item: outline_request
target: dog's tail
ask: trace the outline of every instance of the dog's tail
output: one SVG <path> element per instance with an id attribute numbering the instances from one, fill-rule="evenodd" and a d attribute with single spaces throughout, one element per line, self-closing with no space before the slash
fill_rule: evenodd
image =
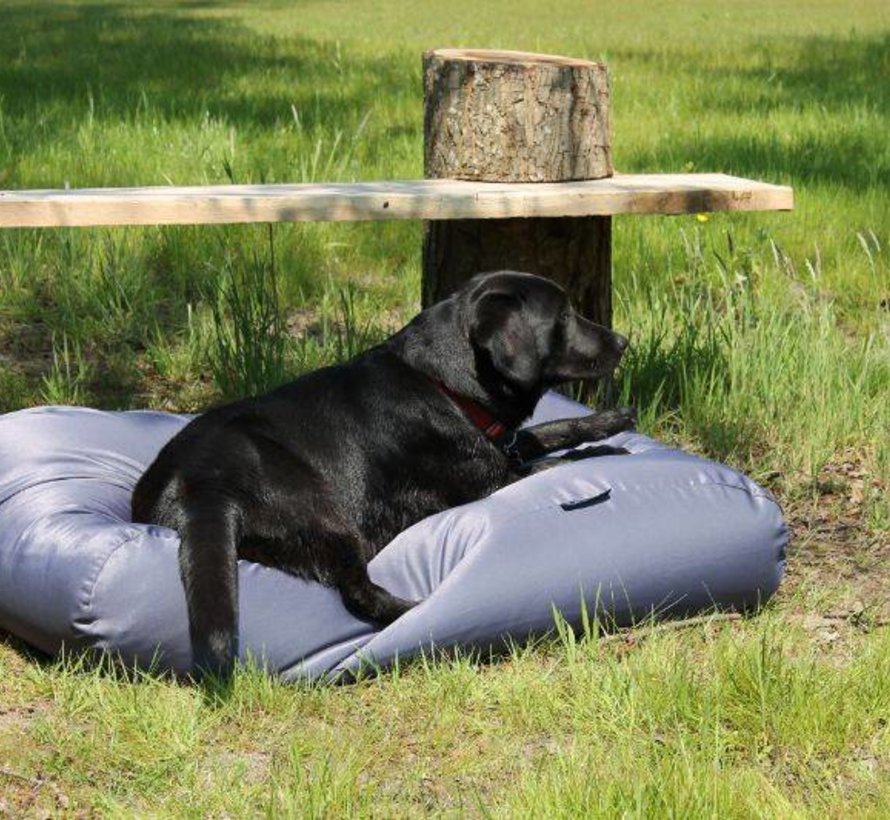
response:
<path id="1" fill-rule="evenodd" d="M 224 681 L 230 679 L 237 654 L 238 634 L 238 584 L 237 551 L 240 527 L 240 511 L 228 499 L 194 499 L 185 507 L 179 529 L 180 538 L 179 565 L 187 603 L 192 654 L 192 675 L 195 680 L 214 678 Z"/>

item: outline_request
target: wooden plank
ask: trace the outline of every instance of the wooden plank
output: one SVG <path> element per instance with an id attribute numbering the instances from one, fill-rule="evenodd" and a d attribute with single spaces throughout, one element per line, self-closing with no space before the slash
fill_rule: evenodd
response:
<path id="1" fill-rule="evenodd" d="M 429 220 L 583 216 L 626 214 L 677 214 L 717 211 L 790 210 L 793 206 L 792 188 L 718 174 L 665 174 L 661 175 L 621 175 L 599 180 L 553 183 L 498 183 L 438 180 L 312 184 L 241 185 L 16 191 L 0 191 L 0 228 L 200 224 L 417 219 Z"/>

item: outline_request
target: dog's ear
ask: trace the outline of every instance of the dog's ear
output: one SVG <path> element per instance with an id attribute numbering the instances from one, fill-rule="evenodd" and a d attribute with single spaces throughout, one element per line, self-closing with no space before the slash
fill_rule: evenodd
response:
<path id="1" fill-rule="evenodd" d="M 522 302 L 517 294 L 501 291 L 487 291 L 474 298 L 470 312 L 469 332 L 471 340 L 476 348 L 487 353 L 495 369 L 510 381 L 526 389 L 532 389 L 539 383 L 541 375 L 541 357 L 537 348 L 536 338 L 533 330 L 524 314 Z"/>

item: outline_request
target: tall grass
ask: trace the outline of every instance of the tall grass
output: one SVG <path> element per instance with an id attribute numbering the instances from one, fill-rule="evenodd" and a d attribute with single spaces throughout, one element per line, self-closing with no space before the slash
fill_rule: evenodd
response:
<path id="1" fill-rule="evenodd" d="M 90 397 L 87 391 L 87 385 L 91 378 L 92 368 L 85 360 L 78 346 L 70 346 L 67 337 L 63 337 L 61 345 L 53 344 L 53 362 L 51 371 L 43 377 L 43 384 L 40 398 L 47 404 L 71 404 L 75 405 L 88 403 Z"/>
<path id="2" fill-rule="evenodd" d="M 303 333 L 293 337 L 287 330 L 287 314 L 280 302 L 280 290 L 273 246 L 271 240 L 266 258 L 255 254 L 249 260 L 226 249 L 224 260 L 224 272 L 211 305 L 212 326 L 206 357 L 215 387 L 223 398 L 231 399 L 263 393 L 308 370 L 350 359 L 385 338 L 392 326 L 381 325 L 380 305 L 360 294 L 354 283 L 341 284 L 331 281 L 308 316 L 309 322 Z"/>
<path id="3" fill-rule="evenodd" d="M 782 462 L 788 468 L 815 473 L 834 449 L 858 442 L 880 447 L 880 432 L 890 424 L 890 405 L 884 400 L 890 390 L 890 340 L 883 332 L 850 333 L 845 327 L 837 303 L 822 291 L 818 273 L 811 266 L 802 276 L 790 268 L 775 244 L 770 255 L 738 248 L 729 234 L 710 234 L 696 228 L 692 242 L 687 235 L 688 275 L 665 282 L 658 290 L 643 288 L 634 282 L 622 294 L 617 321 L 627 320 L 634 329 L 631 350 L 620 377 L 623 400 L 640 404 L 649 426 L 673 429 L 718 456 L 773 471 Z"/>
<path id="4" fill-rule="evenodd" d="M 209 353 L 209 361 L 214 379 L 222 395 L 228 399 L 263 393 L 283 383 L 288 378 L 285 363 L 286 340 L 283 314 L 279 304 L 279 291 L 274 254 L 272 250 L 266 260 L 255 254 L 252 259 L 237 258 L 227 251 L 224 262 L 225 275 L 216 299 L 212 303 L 214 330 L 214 344 Z"/>

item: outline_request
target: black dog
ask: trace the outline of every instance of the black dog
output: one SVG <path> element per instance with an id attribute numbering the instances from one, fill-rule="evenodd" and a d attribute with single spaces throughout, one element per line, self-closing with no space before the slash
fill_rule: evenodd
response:
<path id="1" fill-rule="evenodd" d="M 161 524 L 178 530 L 181 538 L 180 567 L 187 600 L 195 674 L 229 675 L 237 644 L 237 558 L 244 557 L 337 587 L 348 610 L 360 618 L 386 625 L 413 606 L 370 581 L 366 563 L 404 528 L 435 512 L 481 498 L 536 469 L 525 463 L 550 451 L 600 439 L 633 426 L 634 413 L 626 408 L 517 431 L 548 387 L 568 381 L 605 375 L 618 364 L 627 339 L 576 315 L 559 285 L 528 273 L 499 272 L 475 277 L 451 297 L 426 310 L 387 341 L 346 363 L 312 372 L 267 394 L 215 408 L 192 421 L 165 446 L 134 489 L 133 521 Z"/>

